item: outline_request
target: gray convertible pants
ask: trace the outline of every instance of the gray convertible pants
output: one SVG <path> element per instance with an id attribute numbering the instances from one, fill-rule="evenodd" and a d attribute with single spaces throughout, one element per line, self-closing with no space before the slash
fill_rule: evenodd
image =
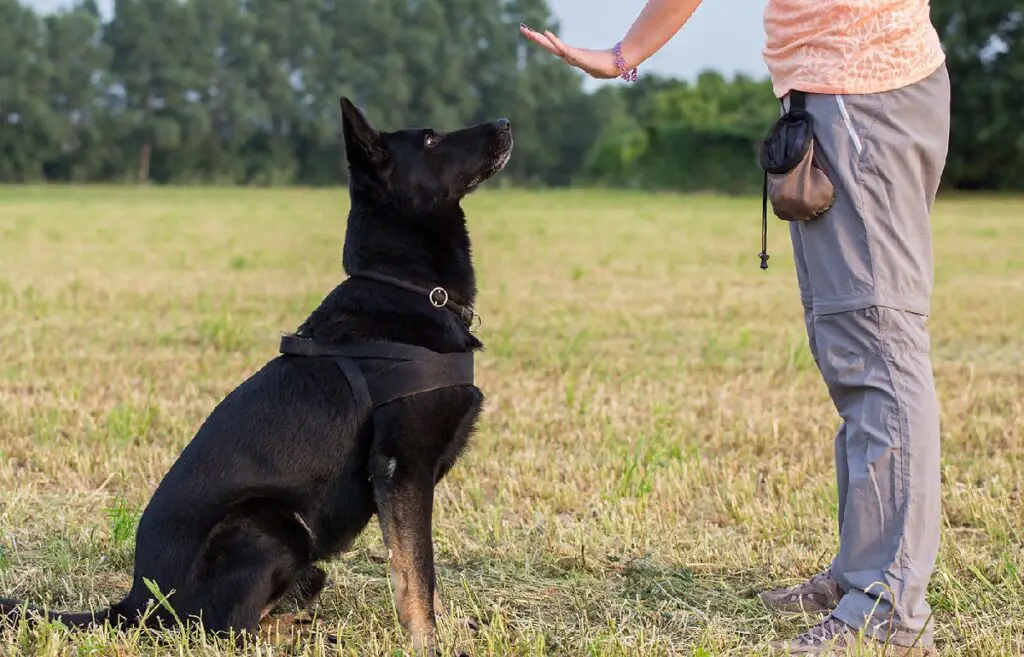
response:
<path id="1" fill-rule="evenodd" d="M 831 568 L 845 594 L 833 616 L 880 639 L 903 645 L 931 645 L 933 630 L 925 594 L 938 555 L 941 516 L 939 409 L 929 354 L 930 342 L 926 326 L 933 280 L 930 211 L 946 160 L 950 115 L 949 79 L 944 65 L 924 80 L 901 89 L 874 94 L 842 96 L 807 94 L 807 109 L 813 118 L 817 152 L 838 196 L 832 209 L 813 221 L 791 223 L 791 234 L 810 347 L 842 422 L 834 441 L 839 501 L 840 548 Z"/>

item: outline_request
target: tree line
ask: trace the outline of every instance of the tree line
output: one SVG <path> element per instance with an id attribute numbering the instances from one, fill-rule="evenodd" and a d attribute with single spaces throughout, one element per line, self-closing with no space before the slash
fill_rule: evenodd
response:
<path id="1" fill-rule="evenodd" d="M 349 95 L 384 129 L 426 125 L 446 129 L 501 115 L 512 119 L 517 138 L 516 152 L 502 180 L 521 185 L 557 186 L 579 184 L 742 193 L 760 189 L 756 154 L 760 141 L 779 111 L 768 80 L 706 72 L 692 82 L 644 75 L 637 84 L 613 83 L 588 93 L 581 74 L 518 37 L 517 23 L 558 28 L 544 0 L 116 0 L 110 18 L 103 18 L 94 0 L 79 0 L 65 10 L 43 16 L 16 0 L 0 0 L 0 182 L 104 182 L 143 181 L 174 184 L 327 185 L 345 181 L 339 131 L 338 96 Z M 933 1 L 932 11 L 946 50 L 953 88 L 953 126 L 945 186 L 972 189 L 1023 189 L 1024 181 L 1024 14 L 1015 0 Z"/>

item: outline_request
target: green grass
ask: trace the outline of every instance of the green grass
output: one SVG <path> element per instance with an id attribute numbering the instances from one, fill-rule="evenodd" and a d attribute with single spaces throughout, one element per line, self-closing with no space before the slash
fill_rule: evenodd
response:
<path id="1" fill-rule="evenodd" d="M 490 624 L 476 637 L 458 635 L 478 655 L 757 655 L 768 640 L 794 634 L 809 622 L 770 616 L 755 599 L 762 587 L 796 581 L 819 570 L 836 547 L 832 438 L 837 418 L 807 350 L 785 224 L 770 224 L 771 268 L 758 270 L 760 200 L 580 191 L 541 193 L 484 191 L 467 200 L 480 280 L 485 352 L 478 361 L 478 378 L 489 403 L 473 447 L 437 493 L 435 538 L 441 590 L 454 614 L 480 616 Z M 116 600 L 129 586 L 136 516 L 173 459 L 221 397 L 276 353 L 278 334 L 295 328 L 342 275 L 340 260 L 347 196 L 343 191 L 2 187 L 0 202 L 0 592 L 61 609 L 83 610 Z M 1024 449 L 1024 200 L 945 198 L 934 212 L 937 281 L 931 325 L 934 362 L 943 408 L 944 530 L 939 565 L 929 592 L 943 655 L 1020 655 L 1024 650 L 1022 461 Z M 346 556 L 328 566 L 335 584 L 322 597 L 319 628 L 338 630 L 348 654 L 392 655 L 406 646 L 394 618 L 385 566 L 371 558 L 384 548 L 374 523 Z M 82 655 L 218 655 L 238 652 L 200 637 L 91 633 L 77 639 L 55 626 L 0 636 L 0 655 Z M 315 640 L 286 654 L 321 654 Z"/>

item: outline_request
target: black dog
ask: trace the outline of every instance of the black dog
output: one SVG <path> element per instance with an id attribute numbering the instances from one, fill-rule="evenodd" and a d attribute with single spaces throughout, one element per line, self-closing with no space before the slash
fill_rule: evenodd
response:
<path id="1" fill-rule="evenodd" d="M 342 262 L 350 277 L 331 292 L 293 335 L 283 337 L 280 354 L 235 389 L 215 408 L 161 482 L 139 521 L 133 587 L 122 601 L 96 613 L 48 613 L 49 618 L 77 628 L 108 622 L 120 628 L 143 622 L 159 625 L 199 618 L 207 631 L 253 633 L 274 605 L 290 596 L 311 606 L 327 582 L 325 572 L 315 564 L 347 549 L 376 512 L 388 550 L 399 618 L 417 650 L 436 651 L 436 614 L 442 611 L 436 592 L 432 537 L 433 488 L 452 467 L 474 430 L 484 394 L 472 382 L 472 353 L 483 346 L 471 332 L 476 285 L 466 221 L 459 200 L 507 164 L 513 144 L 510 123 L 503 119 L 444 134 L 427 129 L 379 133 L 353 103 L 342 97 L 343 132 L 349 166 L 351 203 Z M 18 618 L 19 602 L 2 600 L 0 617 Z M 154 597 L 149 585 L 155 585 L 167 601 L 141 617 Z"/>

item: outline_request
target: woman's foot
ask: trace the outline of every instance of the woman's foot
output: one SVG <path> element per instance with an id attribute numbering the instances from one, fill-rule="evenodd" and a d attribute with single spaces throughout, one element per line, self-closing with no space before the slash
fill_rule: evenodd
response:
<path id="1" fill-rule="evenodd" d="M 850 655 L 862 655 L 865 648 L 885 649 L 884 654 L 896 657 L 933 657 L 936 653 L 932 648 L 918 647 L 910 648 L 891 644 L 886 646 L 881 642 L 868 637 L 860 637 L 854 629 L 830 615 L 821 622 L 792 640 L 769 643 L 771 649 L 790 655 L 827 655 L 831 656 Z M 873 650 L 869 650 L 866 654 L 875 654 Z"/>
<path id="2" fill-rule="evenodd" d="M 780 588 L 762 592 L 759 597 L 767 607 L 774 611 L 789 613 L 824 614 L 830 613 L 838 604 L 843 592 L 829 570 L 815 575 L 805 582 L 789 588 Z"/>

